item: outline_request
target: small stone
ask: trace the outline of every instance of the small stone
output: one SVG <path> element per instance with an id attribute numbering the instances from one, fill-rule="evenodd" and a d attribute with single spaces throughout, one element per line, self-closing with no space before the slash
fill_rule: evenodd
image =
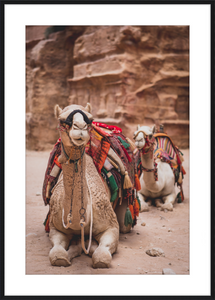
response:
<path id="1" fill-rule="evenodd" d="M 119 263 L 118 266 L 120 265 Z"/>
<path id="2" fill-rule="evenodd" d="M 154 248 L 146 250 L 146 254 L 147 254 L 154 257 L 159 256 L 165 256 L 164 251 L 160 248 Z"/>
<path id="3" fill-rule="evenodd" d="M 165 227 L 165 225 L 162 225 L 162 227 Z"/>
<path id="4" fill-rule="evenodd" d="M 176 275 L 176 274 L 173 270 L 168 268 L 164 268 L 162 271 L 162 274 L 165 275 Z"/>
<path id="5" fill-rule="evenodd" d="M 164 209 L 164 212 L 167 213 L 169 211 L 166 209 Z"/>
<path id="6" fill-rule="evenodd" d="M 140 224 L 142 225 L 140 226 L 146 226 L 146 223 L 144 222 Z"/>
<path id="7" fill-rule="evenodd" d="M 168 264 L 171 265 L 171 262 Z"/>
<path id="8" fill-rule="evenodd" d="M 172 229 L 170 228 L 169 227 L 168 232 L 172 232 Z"/>
<path id="9" fill-rule="evenodd" d="M 138 232 L 135 234 L 140 235 L 140 233 Z"/>
<path id="10" fill-rule="evenodd" d="M 126 239 L 127 239 L 127 237 L 123 237 Z"/>
<path id="11" fill-rule="evenodd" d="M 127 246 L 124 247 L 127 248 Z"/>
<path id="12" fill-rule="evenodd" d="M 28 233 L 26 236 L 26 237 L 34 235 L 37 236 L 37 234 L 35 233 Z"/>
<path id="13" fill-rule="evenodd" d="M 41 194 L 42 193 L 38 192 L 37 191 L 36 196 L 40 196 Z"/>
<path id="14" fill-rule="evenodd" d="M 142 249 L 142 247 L 138 248 L 141 249 Z"/>

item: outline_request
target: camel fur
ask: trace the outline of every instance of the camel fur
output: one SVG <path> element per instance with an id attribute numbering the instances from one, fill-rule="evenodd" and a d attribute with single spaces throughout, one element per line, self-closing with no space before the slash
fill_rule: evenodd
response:
<path id="1" fill-rule="evenodd" d="M 111 262 L 112 254 L 116 252 L 118 246 L 119 236 L 119 222 L 123 228 L 122 231 L 127 232 L 132 228 L 129 224 L 126 229 L 123 221 L 127 206 L 122 203 L 122 207 L 118 216 L 118 220 L 110 202 L 110 192 L 96 168 L 91 157 L 85 153 L 84 149 L 90 137 L 89 132 L 89 126 L 80 112 L 77 112 L 73 115 L 72 126 L 65 125 L 66 131 L 60 131 L 62 146 L 61 154 L 59 160 L 62 166 L 62 170 L 57 183 L 52 190 L 52 194 L 50 200 L 50 231 L 49 236 L 52 244 L 52 248 L 49 254 L 49 258 L 52 265 L 61 266 L 67 266 L 71 265 L 71 259 L 82 254 L 83 248 L 80 241 L 81 230 L 81 226 L 84 227 L 84 233 L 87 237 L 90 233 L 91 220 L 92 222 L 92 236 L 94 241 L 89 251 L 89 255 L 92 256 L 92 263 L 94 268 L 108 268 Z M 65 123 L 68 116 L 75 110 L 82 110 L 89 120 L 92 120 L 91 109 L 89 102 L 86 107 L 75 105 L 68 106 L 62 110 L 57 104 L 55 107 L 55 115 L 61 125 Z"/>
<path id="2" fill-rule="evenodd" d="M 173 211 L 173 205 L 175 201 L 176 197 L 175 186 L 175 177 L 173 172 L 169 164 L 158 159 L 156 160 L 157 166 L 157 175 L 158 181 L 155 180 L 154 172 L 147 172 L 143 170 L 142 174 L 140 178 L 141 190 L 138 191 L 138 196 L 140 200 L 141 206 L 141 212 L 150 210 L 148 206 L 152 204 L 151 200 L 153 200 L 156 206 L 161 208 L 161 211 L 165 209 L 169 211 Z M 138 124 L 137 131 L 134 133 L 135 145 L 140 152 L 142 165 L 146 169 L 154 169 L 154 165 L 153 144 L 151 148 L 146 149 L 144 154 L 144 147 L 146 147 L 146 140 L 151 141 L 155 132 L 155 125 L 151 128 L 147 126 L 139 126 Z M 150 199 L 147 204 L 147 199 Z"/>

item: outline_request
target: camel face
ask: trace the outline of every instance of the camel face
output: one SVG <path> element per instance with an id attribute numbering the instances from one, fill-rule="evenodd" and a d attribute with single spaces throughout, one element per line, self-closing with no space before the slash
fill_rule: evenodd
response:
<path id="1" fill-rule="evenodd" d="M 155 126 L 152 127 L 152 128 L 145 126 L 141 126 L 140 128 L 139 124 L 136 132 L 135 130 L 134 137 L 135 141 L 135 145 L 139 151 L 140 150 L 143 149 L 146 144 L 147 141 L 151 141 L 153 139 L 153 135 L 155 131 Z"/>
<path id="2" fill-rule="evenodd" d="M 88 125 L 84 120 L 83 116 L 79 113 L 76 113 L 73 118 L 73 124 L 69 131 L 69 136 L 73 143 L 77 146 L 81 146 L 86 145 L 90 138 L 90 136 L 88 132 Z"/>
<path id="3" fill-rule="evenodd" d="M 136 146 L 138 150 L 140 150 L 144 147 L 145 143 L 145 140 L 143 132 L 142 132 L 138 133 L 138 134 L 135 139 L 135 146 Z"/>
<path id="4" fill-rule="evenodd" d="M 72 145 L 73 144 L 79 147 L 84 146 L 86 145 L 90 138 L 88 131 L 92 120 L 92 115 L 90 114 L 91 108 L 89 104 L 85 107 L 84 107 L 77 105 L 71 105 L 62 110 L 58 105 L 56 105 L 55 110 L 55 114 L 56 118 L 60 121 L 61 132 L 61 136 L 63 144 L 68 147 L 71 147 Z"/>

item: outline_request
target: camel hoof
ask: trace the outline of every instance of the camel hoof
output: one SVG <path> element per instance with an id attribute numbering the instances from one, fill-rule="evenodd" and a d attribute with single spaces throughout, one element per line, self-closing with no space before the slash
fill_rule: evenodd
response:
<path id="1" fill-rule="evenodd" d="M 55 266 L 62 266 L 66 267 L 71 265 L 71 264 L 67 259 L 61 258 L 56 258 L 56 260 L 51 262 L 52 265 Z"/>
<path id="2" fill-rule="evenodd" d="M 152 206 L 152 200 L 148 200 L 147 203 L 148 206 Z"/>
<path id="3" fill-rule="evenodd" d="M 111 261 L 112 257 L 110 252 L 106 248 L 98 247 L 95 251 L 92 257 L 93 264 L 93 268 L 109 268 Z"/>
<path id="4" fill-rule="evenodd" d="M 56 246 L 52 248 L 49 254 L 49 258 L 52 265 L 55 266 L 66 266 L 64 267 L 71 265 L 70 261 L 68 259 L 68 254 L 66 250 L 61 246 Z"/>
<path id="5" fill-rule="evenodd" d="M 157 208 L 161 208 L 163 204 L 160 199 L 156 199 L 155 202 L 155 204 Z"/>
<path id="6" fill-rule="evenodd" d="M 173 211 L 173 207 L 172 203 L 165 203 L 167 204 L 163 204 L 161 207 L 161 209 L 162 211 L 166 209 L 166 210 L 171 211 Z"/>
<path id="7" fill-rule="evenodd" d="M 139 212 L 145 212 L 149 211 L 149 207 L 147 203 L 141 203 L 141 211 Z"/>

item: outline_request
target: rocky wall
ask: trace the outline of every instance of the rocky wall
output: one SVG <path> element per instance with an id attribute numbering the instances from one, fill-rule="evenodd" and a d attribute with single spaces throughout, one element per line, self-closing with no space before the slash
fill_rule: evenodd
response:
<path id="1" fill-rule="evenodd" d="M 56 122 L 53 115 L 53 108 L 56 103 L 63 107 L 71 103 L 84 105 L 89 101 L 92 106 L 95 120 L 109 124 L 114 124 L 123 128 L 123 132 L 131 138 L 138 124 L 143 125 L 164 124 L 164 129 L 179 147 L 186 149 L 189 145 L 189 27 L 185 26 L 102 26 L 74 27 L 70 26 L 59 32 L 53 33 L 47 39 L 43 39 L 31 47 L 27 47 L 26 55 L 27 81 L 27 147 L 33 149 L 42 149 L 54 143 L 58 136 L 56 129 Z"/>

